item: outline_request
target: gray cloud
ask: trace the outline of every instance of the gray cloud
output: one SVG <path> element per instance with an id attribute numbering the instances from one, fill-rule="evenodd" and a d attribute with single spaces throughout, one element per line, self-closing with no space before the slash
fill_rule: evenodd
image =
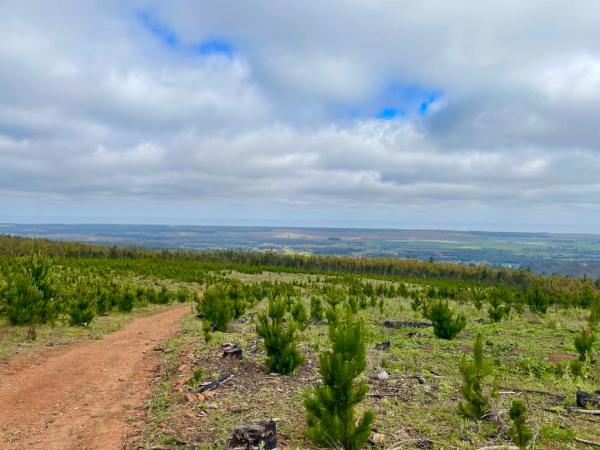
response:
<path id="1" fill-rule="evenodd" d="M 0 6 L 0 221 L 87 220 L 91 217 L 141 222 L 159 217 L 168 222 L 209 221 L 346 225 L 592 230 L 600 217 L 600 145 L 597 120 L 600 115 L 600 3 L 585 0 L 568 6 L 558 1 L 461 2 L 411 1 L 250 2 L 140 1 L 56 2 L 24 1 Z M 217 39 L 233 46 L 233 55 L 199 51 L 202 43 Z M 377 119 L 376 114 L 385 107 L 401 113 L 391 120 Z M 140 12 L 149 16 L 161 28 L 154 30 L 140 20 Z M 167 42 L 163 33 L 173 33 L 175 44 Z M 427 112 L 418 113 L 424 100 Z"/>

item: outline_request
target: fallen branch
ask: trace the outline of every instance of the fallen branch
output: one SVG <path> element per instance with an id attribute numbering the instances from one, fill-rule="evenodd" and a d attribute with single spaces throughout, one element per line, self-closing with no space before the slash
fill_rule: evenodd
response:
<path id="1" fill-rule="evenodd" d="M 590 446 L 599 447 L 600 447 L 600 442 L 597 442 L 585 439 L 575 437 L 574 440 L 579 443 L 585 444 Z"/>
<path id="2" fill-rule="evenodd" d="M 498 445 L 494 446 L 488 446 L 479 448 L 478 450 L 519 450 L 519 447 L 518 447 L 511 445 Z"/>
<path id="3" fill-rule="evenodd" d="M 217 388 L 231 378 L 233 376 L 229 373 L 224 373 L 226 374 L 221 375 L 218 379 L 211 382 L 200 385 L 197 389 L 193 390 L 193 392 L 199 392 L 201 393 L 206 391 L 213 390 Z"/>
<path id="4" fill-rule="evenodd" d="M 573 411 L 580 414 L 595 415 L 600 415 L 600 410 L 594 410 L 578 409 L 574 409 L 571 411 Z"/>
<path id="5" fill-rule="evenodd" d="M 403 393 L 399 392 L 395 392 L 393 393 L 373 393 L 367 394 L 367 397 L 373 397 L 377 398 L 384 397 L 392 397 L 399 396 Z"/>
<path id="6" fill-rule="evenodd" d="M 509 391 L 525 393 L 531 393 L 545 395 L 557 398 L 564 400 L 567 397 L 564 395 L 545 391 L 529 389 L 521 389 L 510 387 L 502 387 L 500 388 L 504 391 L 502 392 L 507 394 L 510 393 Z"/>

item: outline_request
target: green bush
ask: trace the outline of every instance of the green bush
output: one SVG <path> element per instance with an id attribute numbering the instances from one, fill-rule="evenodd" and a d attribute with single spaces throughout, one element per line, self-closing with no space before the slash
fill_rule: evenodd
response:
<path id="1" fill-rule="evenodd" d="M 540 286 L 536 285 L 527 291 L 526 298 L 527 298 L 527 302 L 532 312 L 544 315 L 547 311 L 549 304 L 549 299 L 547 294 L 542 290 Z"/>
<path id="2" fill-rule="evenodd" d="M 511 405 L 509 412 L 509 416 L 512 421 L 512 425 L 509 430 L 510 435 L 514 444 L 519 447 L 520 450 L 525 450 L 528 444 L 531 440 L 533 436 L 526 422 L 527 418 L 527 409 L 523 401 L 519 400 L 514 400 Z"/>
<path id="3" fill-rule="evenodd" d="M 305 307 L 304 303 L 301 299 L 297 299 L 293 304 L 291 308 L 291 314 L 294 320 L 298 325 L 301 330 L 305 330 L 308 325 L 308 314 Z"/>
<path id="4" fill-rule="evenodd" d="M 198 312 L 203 316 L 203 320 L 207 323 L 215 330 L 225 332 L 229 323 L 234 317 L 234 310 L 231 302 L 228 297 L 226 287 L 221 285 L 216 285 L 207 288 L 203 298 L 199 300 L 196 307 Z"/>
<path id="5" fill-rule="evenodd" d="M 592 360 L 593 345 L 595 341 L 595 336 L 593 330 L 590 328 L 584 328 L 580 335 L 576 336 L 574 343 L 577 351 L 579 355 L 579 361 L 583 362 Z"/>
<path id="6" fill-rule="evenodd" d="M 590 306 L 590 314 L 588 320 L 590 326 L 594 326 L 600 323 L 600 297 L 596 295 Z"/>
<path id="7" fill-rule="evenodd" d="M 369 436 L 374 414 L 369 410 L 364 413 L 357 422 L 354 407 L 365 398 L 368 388 L 367 384 L 356 380 L 366 369 L 365 333 L 363 323 L 353 318 L 352 314 L 348 313 L 344 319 L 337 318 L 329 324 L 329 337 L 332 349 L 320 355 L 320 372 L 322 384 L 315 386 L 313 390 L 305 399 L 304 404 L 307 411 L 308 436 L 318 445 L 328 447 L 340 447 L 351 450 L 362 449 Z"/>
<path id="8" fill-rule="evenodd" d="M 323 320 L 323 311 L 322 302 L 320 298 L 315 296 L 311 297 L 310 308 L 311 319 L 318 322 L 322 320 Z"/>
<path id="9" fill-rule="evenodd" d="M 472 362 L 465 358 L 460 362 L 459 369 L 463 379 L 463 383 L 461 387 L 461 392 L 465 401 L 459 403 L 459 411 L 466 417 L 477 420 L 481 419 L 489 410 L 489 398 L 485 393 L 483 387 L 484 378 L 492 374 L 492 369 L 490 364 L 484 360 L 483 353 L 483 343 L 481 334 L 478 334 L 474 345 Z"/>
<path id="10" fill-rule="evenodd" d="M 434 333 L 438 338 L 447 339 L 453 339 L 466 327 L 466 317 L 461 314 L 454 314 L 449 305 L 447 300 L 436 300 L 427 305 L 424 309 L 424 313 L 425 317 L 432 321 L 434 328 Z"/>
<path id="11" fill-rule="evenodd" d="M 93 293 L 88 290 L 80 287 L 75 292 L 69 303 L 69 324 L 72 326 L 83 324 L 89 324 L 95 316 L 96 312 L 96 300 Z"/>
<path id="12" fill-rule="evenodd" d="M 117 296 L 117 304 L 116 304 L 118 311 L 124 313 L 128 313 L 132 311 L 134 306 L 135 298 L 135 292 L 130 288 L 128 287 L 121 290 L 120 295 Z"/>
<path id="13" fill-rule="evenodd" d="M 55 298 L 56 294 L 51 281 L 50 272 L 53 263 L 47 258 L 35 255 L 27 258 L 20 258 L 14 270 L 8 276 L 5 288 L 5 312 L 10 323 L 14 325 L 30 325 L 29 337 L 35 340 L 35 325 L 45 323 L 52 323 L 57 318 L 60 311 Z"/>
<path id="14" fill-rule="evenodd" d="M 302 363 L 303 359 L 297 348 L 297 331 L 298 325 L 291 319 L 286 320 L 286 301 L 281 297 L 273 297 L 269 299 L 268 309 L 259 313 L 257 319 L 257 333 L 264 341 L 265 348 L 267 353 L 267 365 L 271 371 L 282 374 L 288 374 L 292 372 Z"/>

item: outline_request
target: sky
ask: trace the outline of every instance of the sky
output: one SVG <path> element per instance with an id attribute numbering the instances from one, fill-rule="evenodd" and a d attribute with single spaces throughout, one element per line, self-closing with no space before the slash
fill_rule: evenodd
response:
<path id="1" fill-rule="evenodd" d="M 465 229 L 528 231 L 600 232 L 600 1 L 512 0 L 343 0 L 284 2 L 277 0 L 234 1 L 8 0 L 0 2 L 0 223 L 98 223 L 247 225 Z"/>

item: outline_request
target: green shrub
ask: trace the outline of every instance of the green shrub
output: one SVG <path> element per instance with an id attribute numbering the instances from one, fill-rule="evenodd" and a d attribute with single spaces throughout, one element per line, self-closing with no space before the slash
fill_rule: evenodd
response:
<path id="1" fill-rule="evenodd" d="M 321 298 L 314 296 L 311 298 L 310 307 L 311 319 L 318 322 L 322 320 L 323 320 L 323 310 Z"/>
<path id="2" fill-rule="evenodd" d="M 135 292 L 130 288 L 128 287 L 121 290 L 120 294 L 117 298 L 117 307 L 118 311 L 124 313 L 128 313 L 132 311 L 134 306 L 135 298 Z"/>
<path id="3" fill-rule="evenodd" d="M 424 313 L 425 317 L 432 321 L 434 328 L 434 333 L 438 338 L 447 339 L 453 339 L 466 327 L 466 317 L 461 314 L 454 314 L 449 305 L 447 300 L 437 300 L 426 306 Z"/>
<path id="4" fill-rule="evenodd" d="M 297 348 L 297 331 L 298 325 L 292 320 L 286 320 L 286 301 L 281 297 L 273 297 L 269 299 L 268 309 L 259 313 L 257 319 L 257 334 L 263 339 L 267 354 L 267 365 L 271 371 L 282 374 L 288 374 L 292 372 L 302 363 L 303 359 Z"/>
<path id="5" fill-rule="evenodd" d="M 227 296 L 227 300 L 230 304 L 233 312 L 233 318 L 236 319 L 240 318 L 244 313 L 247 307 L 247 303 L 241 283 L 235 283 L 231 284 L 226 287 Z"/>
<path id="6" fill-rule="evenodd" d="M 577 351 L 579 355 L 579 361 L 584 362 L 592 359 L 593 345 L 595 341 L 595 336 L 593 330 L 590 328 L 584 328 L 580 335 L 576 336 L 574 343 Z"/>
<path id="7" fill-rule="evenodd" d="M 305 330 L 308 325 L 308 314 L 305 307 L 304 303 L 301 299 L 297 299 L 294 303 L 291 308 L 291 314 L 294 320 L 298 325 L 301 330 Z"/>
<path id="8" fill-rule="evenodd" d="M 69 303 L 69 322 L 71 326 L 83 324 L 89 324 L 95 316 L 96 312 L 96 301 L 92 292 L 82 288 L 78 288 L 74 294 L 74 298 L 71 299 Z"/>
<path id="9" fill-rule="evenodd" d="M 198 312 L 203 315 L 203 320 L 211 326 L 215 330 L 225 332 L 229 323 L 234 317 L 234 309 L 228 297 L 226 288 L 220 284 L 207 288 L 203 298 L 199 300 L 196 307 Z"/>
<path id="10" fill-rule="evenodd" d="M 188 380 L 187 385 L 191 387 L 192 389 L 196 389 L 200 384 L 202 381 L 203 376 L 203 372 L 202 368 L 196 368 L 192 374 L 191 378 Z"/>
<path id="11" fill-rule="evenodd" d="M 320 372 L 322 384 L 315 386 L 313 390 L 305 399 L 304 404 L 307 411 L 308 436 L 318 445 L 328 447 L 340 447 L 351 450 L 359 450 L 364 446 L 369 436 L 374 413 L 367 410 L 357 422 L 354 407 L 365 398 L 368 388 L 367 383 L 355 381 L 366 369 L 366 355 L 363 323 L 353 318 L 352 314 L 348 313 L 344 319 L 337 318 L 329 324 L 329 337 L 332 349 L 320 355 Z"/>
<path id="12" fill-rule="evenodd" d="M 55 321 L 60 311 L 55 298 L 56 293 L 51 281 L 50 272 L 53 263 L 47 258 L 35 255 L 33 256 L 19 259 L 18 264 L 9 275 L 5 289 L 5 312 L 10 323 L 14 325 L 30 325 L 28 337 L 35 340 L 36 335 L 35 326 L 44 323 L 51 323 Z"/>
<path id="13" fill-rule="evenodd" d="M 353 313 L 357 313 L 359 309 L 359 304 L 358 300 L 355 296 L 351 295 L 350 295 L 347 300 L 347 304 L 350 309 L 352 312 Z"/>
<path id="14" fill-rule="evenodd" d="M 589 322 L 590 326 L 594 326 L 600 323 L 600 296 L 595 296 L 595 297 L 590 306 L 590 314 L 588 320 L 588 324 Z"/>
<path id="15" fill-rule="evenodd" d="M 157 303 L 160 304 L 169 304 L 171 301 L 171 295 L 168 289 L 163 285 L 158 293 L 157 298 Z"/>
<path id="16" fill-rule="evenodd" d="M 536 285 L 529 289 L 526 295 L 527 302 L 532 312 L 544 315 L 547 311 L 549 304 L 549 299 L 547 294 L 542 290 L 540 286 Z"/>
<path id="17" fill-rule="evenodd" d="M 463 383 L 461 387 L 461 392 L 465 401 L 459 403 L 459 411 L 465 416 L 472 419 L 479 420 L 489 411 L 489 398 L 485 393 L 483 387 L 484 378 L 492 374 L 492 369 L 490 364 L 484 360 L 483 353 L 483 343 L 481 334 L 478 334 L 474 345 L 472 361 L 468 361 L 465 356 L 459 365 L 459 369 L 463 379 Z"/>
<path id="18" fill-rule="evenodd" d="M 573 377 L 576 378 L 583 377 L 584 373 L 584 363 L 581 361 L 577 359 L 578 360 L 572 360 L 569 365 L 570 371 Z"/>
<path id="19" fill-rule="evenodd" d="M 531 440 L 533 436 L 526 422 L 527 418 L 527 409 L 523 401 L 519 400 L 514 400 L 511 405 L 509 412 L 509 416 L 512 421 L 512 425 L 509 430 L 510 435 L 514 444 L 519 447 L 520 450 L 525 450 L 528 444 Z"/>
<path id="20" fill-rule="evenodd" d="M 502 299 L 496 295 L 492 295 L 489 302 L 488 309 L 488 313 L 489 317 L 492 322 L 497 322 L 501 321 L 504 317 L 508 317 L 510 311 L 510 307 L 502 303 Z"/>
<path id="21" fill-rule="evenodd" d="M 510 310 L 507 306 L 499 304 L 490 303 L 488 309 L 488 313 L 489 317 L 492 322 L 497 322 L 501 321 L 503 317 L 508 317 L 509 312 Z"/>

